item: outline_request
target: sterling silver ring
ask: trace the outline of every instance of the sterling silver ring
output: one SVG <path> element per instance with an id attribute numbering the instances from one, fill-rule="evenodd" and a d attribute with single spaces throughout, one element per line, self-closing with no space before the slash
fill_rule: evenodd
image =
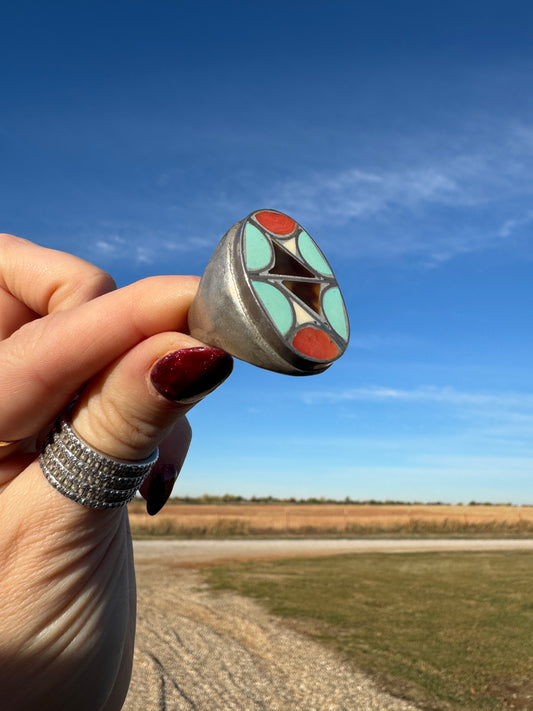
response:
<path id="1" fill-rule="evenodd" d="M 131 462 L 111 458 L 93 449 L 76 435 L 66 417 L 60 417 L 46 439 L 39 457 L 40 465 L 45 477 L 52 486 L 66 497 L 86 507 L 98 509 L 105 509 L 123 506 L 131 501 L 159 456 L 157 448 L 146 460 Z"/>
<path id="2" fill-rule="evenodd" d="M 343 298 L 332 269 L 320 249 L 302 226 L 285 214 L 270 208 L 255 211 L 232 227 L 221 240 L 207 266 L 189 312 L 189 328 L 192 336 L 209 345 L 218 347 L 238 358 L 265 369 L 292 375 L 308 375 L 322 372 L 343 355 L 349 343 L 349 322 Z M 77 436 L 66 417 L 60 417 L 44 443 L 39 459 L 45 477 L 61 494 L 84 506 L 101 509 L 123 506 L 133 498 L 158 457 L 158 450 L 142 462 L 129 462 L 113 459 L 95 450 Z M 12 442 L 1 442 L 0 446 L 8 446 Z"/>
<path id="3" fill-rule="evenodd" d="M 203 274 L 198 291 L 189 311 L 189 328 L 192 336 L 210 345 L 218 347 L 238 358 L 263 368 L 291 375 L 307 375 L 323 372 L 346 351 L 349 339 L 349 322 L 343 298 L 332 269 L 320 249 L 302 226 L 285 214 L 271 209 L 256 210 L 232 227 L 221 240 Z"/>

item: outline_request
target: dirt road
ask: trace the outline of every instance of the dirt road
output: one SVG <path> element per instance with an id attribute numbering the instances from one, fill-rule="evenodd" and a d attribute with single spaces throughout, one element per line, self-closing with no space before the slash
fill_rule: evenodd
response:
<path id="1" fill-rule="evenodd" d="M 191 569 L 184 569 L 170 563 L 166 557 L 137 563 L 139 605 L 133 679 L 123 711 L 338 711 L 418 711 L 415 706 L 382 693 L 365 675 L 357 672 L 331 651 L 286 628 L 255 603 L 232 593 L 214 594 L 203 587 L 200 573 Z"/>
<path id="2" fill-rule="evenodd" d="M 240 540 L 229 540 L 215 539 L 213 540 L 140 540 L 134 543 L 135 557 L 138 562 L 151 559 L 155 556 L 169 558 L 182 564 L 204 563 L 227 560 L 288 557 L 314 555 L 329 555 L 338 553 L 361 552 L 389 552 L 393 553 L 415 551 L 470 551 L 487 550 L 494 551 L 517 550 L 533 550 L 533 539 L 410 539 L 404 540 L 394 539 L 380 540 L 358 539 L 282 539 L 262 540 L 258 539 Z"/>
<path id="3" fill-rule="evenodd" d="M 333 652 L 286 628 L 256 603 L 232 593 L 214 593 L 203 585 L 201 575 L 194 567 L 213 561 L 303 555 L 325 555 L 347 551 L 464 550 L 505 550 L 516 547 L 533 549 L 533 541 L 310 541 L 306 540 L 242 541 L 138 541 L 134 544 L 138 584 L 138 621 L 133 678 L 124 711 L 302 711 L 417 711 L 415 706 L 382 693 L 369 679 L 346 664 Z"/>

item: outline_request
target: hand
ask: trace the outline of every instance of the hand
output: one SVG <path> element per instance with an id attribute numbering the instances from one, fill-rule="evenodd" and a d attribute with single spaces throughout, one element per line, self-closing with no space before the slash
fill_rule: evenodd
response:
<path id="1" fill-rule="evenodd" d="M 37 457 L 43 437 L 58 414 L 77 396 L 72 423 L 79 436 L 94 448 L 116 459 L 143 460 L 160 444 L 160 464 L 142 490 L 154 510 L 161 506 L 185 457 L 192 436 L 184 413 L 229 375 L 232 359 L 221 351 L 207 347 L 187 335 L 187 313 L 199 283 L 196 277 L 153 277 L 117 290 L 110 277 L 95 267 L 68 254 L 49 250 L 12 236 L 0 235 L 0 441 L 16 443 L 0 447 L 0 704 L 7 711 L 31 711 L 46 708 L 81 711 L 115 711 L 121 708 L 130 680 L 135 621 L 135 586 L 127 508 L 100 510 L 86 508 L 61 495 L 44 479 Z"/>

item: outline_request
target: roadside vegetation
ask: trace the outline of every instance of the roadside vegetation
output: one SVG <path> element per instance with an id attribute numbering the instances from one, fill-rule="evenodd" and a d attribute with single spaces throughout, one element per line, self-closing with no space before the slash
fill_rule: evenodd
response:
<path id="1" fill-rule="evenodd" d="M 205 571 L 206 579 L 214 589 L 230 589 L 259 600 L 274 614 L 286 618 L 286 623 L 320 641 L 333 646 L 356 666 L 373 676 L 379 685 L 394 694 L 413 701 L 428 711 L 501 711 L 507 709 L 526 711 L 533 709 L 533 552 L 507 552 L 503 553 L 359 554 L 339 555 L 326 558 L 251 562 L 215 566 Z"/>

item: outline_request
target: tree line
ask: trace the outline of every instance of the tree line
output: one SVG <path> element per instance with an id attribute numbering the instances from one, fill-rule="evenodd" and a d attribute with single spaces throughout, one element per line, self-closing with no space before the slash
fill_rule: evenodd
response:
<path id="1" fill-rule="evenodd" d="M 359 500 L 347 496 L 342 499 L 318 497 L 297 498 L 293 497 L 287 498 L 271 496 L 255 496 L 247 497 L 233 494 L 215 495 L 206 493 L 196 497 L 186 496 L 172 497 L 169 503 L 194 505 L 219 504 L 258 504 L 311 505 L 330 504 L 386 506 L 400 505 L 407 506 L 423 505 L 432 506 L 442 506 L 453 505 L 448 502 L 430 501 L 380 500 L 373 499 Z M 507 503 L 481 502 L 470 501 L 467 506 L 510 506 L 513 504 Z M 454 505 L 464 505 L 460 502 Z"/>

